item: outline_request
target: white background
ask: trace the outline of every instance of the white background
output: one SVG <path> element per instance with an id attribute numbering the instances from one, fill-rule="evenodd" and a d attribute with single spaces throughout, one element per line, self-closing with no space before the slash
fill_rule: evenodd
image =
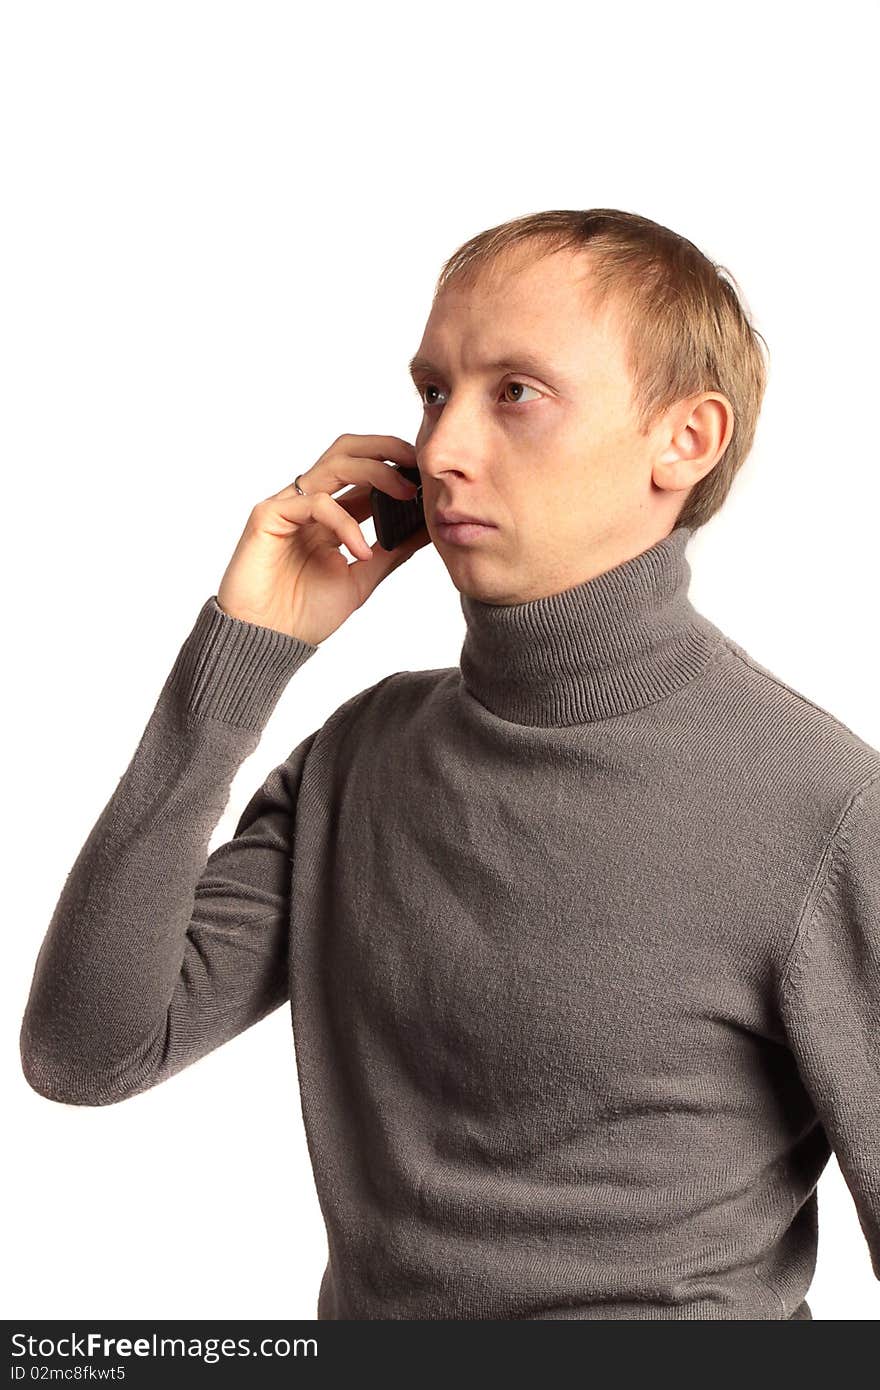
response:
<path id="1" fill-rule="evenodd" d="M 205 598 L 215 592 L 252 505 L 292 481 L 342 432 L 416 435 L 421 408 L 406 375 L 443 258 L 477 230 L 540 208 L 611 206 L 639 212 L 676 229 L 733 272 L 772 354 L 770 381 L 754 448 L 723 510 L 689 545 L 692 602 L 763 664 L 880 747 L 877 671 L 878 527 L 876 190 L 878 5 L 490 4 L 296 6 L 292 3 L 45 3 L 6 3 L 0 35 L 3 523 L 5 963 L 2 1056 L 6 1120 L 5 1317 L 313 1318 L 327 1247 L 306 1149 L 287 1008 L 162 1086 L 115 1107 L 58 1106 L 31 1092 L 18 1066 L 18 1031 L 38 948 L 77 851 L 128 763 L 169 669 Z M 241 769 L 210 848 L 227 840 L 246 801 L 272 767 L 350 695 L 392 671 L 457 664 L 464 629 L 457 595 L 433 545 L 391 575 L 286 689 L 257 750 Z M 878 1319 L 880 1294 L 849 1193 L 833 1160 L 820 1183 L 820 1253 L 809 1300 L 816 1319 Z"/>

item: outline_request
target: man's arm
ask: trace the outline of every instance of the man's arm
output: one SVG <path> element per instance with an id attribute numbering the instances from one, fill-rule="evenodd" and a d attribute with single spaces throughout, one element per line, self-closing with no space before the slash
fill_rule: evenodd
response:
<path id="1" fill-rule="evenodd" d="M 231 780 L 254 748 L 290 676 L 318 649 L 310 642 L 227 616 L 213 597 L 205 603 L 171 670 L 130 764 L 91 831 L 68 876 L 38 956 L 20 1034 L 22 1069 L 31 1087 L 49 1099 L 88 1106 L 113 1103 L 155 1086 L 263 1018 L 288 998 L 289 879 L 293 817 L 303 765 L 318 731 L 313 732 L 272 772 L 244 809 L 233 838 L 206 859 L 208 842 L 227 803 Z"/>
<path id="2" fill-rule="evenodd" d="M 874 774 L 853 796 L 827 854 L 821 878 L 792 947 L 780 987 L 780 1010 L 801 1075 L 854 1200 L 860 1223 L 869 1247 L 874 1274 L 880 1279 L 880 774 Z"/>
<path id="3" fill-rule="evenodd" d="M 341 435 L 299 479 L 253 507 L 215 596 L 206 601 L 178 656 L 131 762 L 93 828 L 66 882 L 38 956 L 20 1035 L 21 1064 L 30 1086 L 48 1098 L 77 1104 L 106 1105 L 154 1086 L 261 1018 L 285 999 L 292 823 L 301 775 L 313 741 L 331 725 L 342 727 L 352 706 L 376 686 L 347 701 L 270 775 L 241 818 L 235 839 L 206 860 L 207 845 L 227 802 L 232 778 L 252 751 L 289 677 L 364 603 L 385 578 L 431 540 L 424 525 L 390 551 L 367 544 L 359 525 L 370 513 L 375 488 L 400 501 L 410 500 L 415 488 L 395 466 L 414 467 L 415 447 L 393 435 Z M 344 543 L 361 558 L 348 563 L 338 549 Z M 331 494 L 353 484 L 338 500 Z"/>

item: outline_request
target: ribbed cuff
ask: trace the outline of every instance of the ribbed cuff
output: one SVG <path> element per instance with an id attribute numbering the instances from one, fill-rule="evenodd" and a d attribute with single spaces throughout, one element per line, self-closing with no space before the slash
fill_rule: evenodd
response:
<path id="1" fill-rule="evenodd" d="M 244 729 L 263 730 L 290 678 L 318 649 L 317 645 L 270 628 L 231 617 L 220 608 L 214 595 L 205 602 L 188 637 L 183 644 L 166 683 L 183 697 L 188 713 L 199 719 L 214 719 Z"/>

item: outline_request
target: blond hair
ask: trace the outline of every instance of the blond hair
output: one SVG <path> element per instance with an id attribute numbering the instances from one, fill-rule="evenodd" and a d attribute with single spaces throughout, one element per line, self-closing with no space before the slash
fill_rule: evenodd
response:
<path id="1" fill-rule="evenodd" d="M 639 430 L 643 435 L 672 404 L 705 391 L 722 393 L 731 403 L 734 420 L 733 433 L 719 461 L 690 490 L 675 524 L 699 529 L 720 509 L 739 470 L 751 450 L 768 374 L 760 343 L 768 351 L 766 341 L 754 326 L 737 282 L 727 268 L 712 261 L 690 241 L 666 227 L 636 213 L 602 208 L 583 210 L 551 210 L 523 216 L 480 232 L 461 245 L 444 263 L 434 291 L 434 300 L 451 283 L 471 282 L 483 272 L 503 265 L 506 250 L 534 240 L 538 256 L 565 249 L 589 251 L 588 291 L 590 311 L 602 312 L 609 304 L 617 313 L 623 330 Z"/>

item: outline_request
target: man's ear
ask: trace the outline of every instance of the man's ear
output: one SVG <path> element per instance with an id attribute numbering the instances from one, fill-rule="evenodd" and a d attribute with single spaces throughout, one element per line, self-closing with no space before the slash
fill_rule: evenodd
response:
<path id="1" fill-rule="evenodd" d="M 732 437 L 734 424 L 733 409 L 728 399 L 720 393 L 704 393 L 674 407 L 669 411 L 666 441 L 655 461 L 652 474 L 653 481 L 660 488 L 673 491 L 690 489 L 704 477 L 721 459 Z"/>

